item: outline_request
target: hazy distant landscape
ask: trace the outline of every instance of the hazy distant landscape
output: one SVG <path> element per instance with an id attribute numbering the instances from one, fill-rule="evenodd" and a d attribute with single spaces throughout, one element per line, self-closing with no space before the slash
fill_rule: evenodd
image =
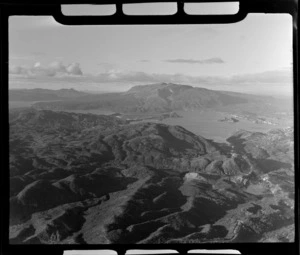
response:
<path id="1" fill-rule="evenodd" d="M 210 242 L 292 242 L 294 237 L 294 213 L 293 115 L 291 105 L 280 105 L 275 98 L 215 91 L 168 83 L 134 87 L 126 92 L 90 95 L 72 89 L 59 91 L 43 90 L 27 90 L 23 106 L 20 102 L 19 91 L 10 91 L 10 161 L 10 243 L 45 243 L 49 244 L 64 243 L 187 243 Z M 22 108 L 16 107 L 16 101 Z"/>
<path id="2" fill-rule="evenodd" d="M 90 94 L 72 89 L 54 90 L 33 89 L 31 90 L 11 90 L 9 94 L 10 99 L 9 104 L 10 109 L 17 108 L 27 107 L 31 106 L 36 109 L 45 109 L 57 111 L 62 111 L 78 113 L 87 113 L 105 115 L 113 115 L 125 120 L 130 120 L 134 123 L 148 121 L 182 126 L 193 133 L 207 137 L 220 142 L 224 142 L 233 133 L 241 129 L 259 132 L 265 132 L 275 128 L 284 128 L 293 126 L 293 107 L 291 98 L 277 98 L 265 96 L 257 96 L 248 94 L 224 92 L 215 91 L 168 83 L 134 87 L 127 92 L 94 94 Z M 162 94 L 174 90 L 172 95 Z M 236 120 L 234 123 L 231 118 Z"/>

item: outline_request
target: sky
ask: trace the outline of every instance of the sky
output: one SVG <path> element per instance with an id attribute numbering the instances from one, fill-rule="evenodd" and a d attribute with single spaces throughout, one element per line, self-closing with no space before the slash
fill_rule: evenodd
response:
<path id="1" fill-rule="evenodd" d="M 72 88 L 84 91 L 125 91 L 135 85 L 139 85 L 166 82 L 184 84 L 218 90 L 223 90 L 277 96 L 292 96 L 292 17 L 287 14 L 249 14 L 245 19 L 237 23 L 227 24 L 199 25 L 143 25 L 127 26 L 123 25 L 111 26 L 66 26 L 58 23 L 50 16 L 13 16 L 9 18 L 9 88 L 44 88 L 51 89 Z"/>

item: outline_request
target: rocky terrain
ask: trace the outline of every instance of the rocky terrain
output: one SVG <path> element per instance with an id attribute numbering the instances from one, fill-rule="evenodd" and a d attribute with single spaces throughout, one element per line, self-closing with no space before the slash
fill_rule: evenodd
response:
<path id="1" fill-rule="evenodd" d="M 10 242 L 20 244 L 49 244 L 168 243 L 239 242 L 292 242 L 294 238 L 294 141 L 292 129 L 275 130 L 265 133 L 239 131 L 227 139 L 227 143 L 217 143 L 204 137 L 198 136 L 179 126 L 174 126 L 158 123 L 133 123 L 114 116 L 72 113 L 46 110 L 29 109 L 16 109 L 10 111 L 10 236 Z M 146 108 L 141 90 L 133 89 L 126 94 L 130 108 L 131 99 L 143 101 L 141 110 Z M 175 90 L 170 96 L 171 85 L 166 85 L 166 89 L 159 92 L 161 97 L 171 101 L 165 106 L 173 105 L 170 98 L 178 94 Z M 221 102 L 225 104 L 227 99 L 221 95 L 200 102 Z"/>

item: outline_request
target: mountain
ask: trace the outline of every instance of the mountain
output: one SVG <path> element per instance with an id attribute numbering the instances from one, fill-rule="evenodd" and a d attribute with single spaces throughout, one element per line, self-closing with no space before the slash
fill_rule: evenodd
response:
<path id="1" fill-rule="evenodd" d="M 240 96 L 233 96 L 219 91 L 215 91 L 203 88 L 194 87 L 185 85 L 180 85 L 169 83 L 164 83 L 160 84 L 148 85 L 140 86 L 136 86 L 130 89 L 126 94 L 134 94 L 138 98 L 145 102 L 144 107 L 146 111 L 153 108 L 157 105 L 164 107 L 163 110 L 167 111 L 174 110 L 191 109 L 195 109 L 212 108 L 218 106 L 224 106 L 234 104 L 239 104 L 248 102 L 246 99 Z"/>
<path id="2" fill-rule="evenodd" d="M 87 95 L 87 93 L 76 91 L 78 90 L 70 89 L 63 89 L 57 90 L 43 89 L 37 88 L 35 89 L 21 89 L 9 90 L 9 101 L 50 101 L 55 100 L 72 99 Z"/>
<path id="3" fill-rule="evenodd" d="M 37 109 L 64 110 L 100 109 L 109 110 L 122 113 L 163 113 L 177 110 L 196 109 L 203 109 L 233 105 L 242 104 L 246 103 L 250 100 L 256 100 L 255 96 L 233 93 L 232 94 L 223 92 L 194 87 L 186 85 L 180 85 L 169 83 L 151 84 L 150 85 L 136 86 L 123 93 L 109 93 L 97 95 L 90 95 L 64 101 L 52 102 L 40 102 L 33 105 Z"/>
<path id="4" fill-rule="evenodd" d="M 293 134 L 292 130 L 274 130 L 267 133 L 240 131 L 228 138 L 228 144 L 220 144 L 196 135 L 181 127 L 155 123 L 141 123 L 133 124 L 113 116 L 59 112 L 31 109 L 22 110 L 16 109 L 10 113 L 10 149 L 10 243 L 60 244 L 159 243 L 245 242 L 274 240 L 279 241 L 293 241 L 294 213 L 294 167 L 292 158 L 293 148 L 292 144 Z M 291 232 L 288 237 L 284 236 L 287 231 Z M 257 153 L 256 147 L 262 148 Z"/>

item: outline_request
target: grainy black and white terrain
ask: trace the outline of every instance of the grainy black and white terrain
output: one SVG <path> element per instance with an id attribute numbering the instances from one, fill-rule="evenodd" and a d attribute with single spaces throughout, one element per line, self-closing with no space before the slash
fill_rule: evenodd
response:
<path id="1" fill-rule="evenodd" d="M 10 108 L 9 118 L 10 138 L 10 242 L 14 244 L 60 244 L 161 243 L 244 242 L 294 242 L 294 141 L 292 123 L 292 113 L 283 105 L 278 106 L 272 98 L 229 92 L 216 91 L 188 86 L 162 83 L 152 85 L 132 87 L 128 92 L 93 95 L 73 90 L 62 90 L 58 91 L 42 90 L 10 91 L 10 102 L 32 102 L 30 107 Z M 97 111 L 106 111 L 112 114 L 90 114 Z M 215 133 L 223 137 L 217 142 Z M 289 119 L 290 127 L 282 126 Z"/>

